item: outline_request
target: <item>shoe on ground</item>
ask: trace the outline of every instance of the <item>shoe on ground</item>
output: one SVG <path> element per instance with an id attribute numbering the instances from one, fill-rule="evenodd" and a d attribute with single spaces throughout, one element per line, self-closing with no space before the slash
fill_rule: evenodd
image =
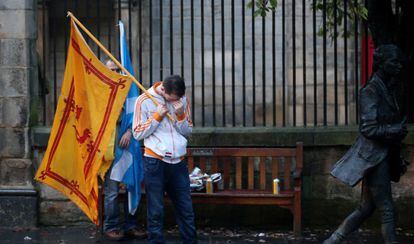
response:
<path id="1" fill-rule="evenodd" d="M 124 238 L 124 236 L 125 236 L 123 232 L 119 230 L 111 230 L 113 231 L 108 231 L 104 233 L 105 238 L 107 238 L 109 240 L 114 241 L 118 241 Z"/>
<path id="2" fill-rule="evenodd" d="M 147 234 L 146 231 L 140 230 L 136 228 L 132 228 L 125 232 L 125 236 L 126 236 L 133 239 L 143 239 L 147 238 Z"/>

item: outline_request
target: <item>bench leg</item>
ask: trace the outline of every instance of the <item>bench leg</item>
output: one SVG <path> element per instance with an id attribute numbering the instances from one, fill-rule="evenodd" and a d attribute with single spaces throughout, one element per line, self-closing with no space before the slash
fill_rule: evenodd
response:
<path id="1" fill-rule="evenodd" d="M 296 190 L 295 191 L 295 195 L 293 213 L 293 229 L 295 237 L 300 237 L 301 235 L 301 216 L 302 218 L 301 209 L 301 192 Z"/>

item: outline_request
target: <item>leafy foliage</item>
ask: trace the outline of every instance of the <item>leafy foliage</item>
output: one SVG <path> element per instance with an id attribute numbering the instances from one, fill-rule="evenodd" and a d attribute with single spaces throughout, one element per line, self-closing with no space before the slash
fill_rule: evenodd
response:
<path id="1" fill-rule="evenodd" d="M 352 35 L 352 30 L 356 22 L 356 20 L 361 21 L 366 21 L 368 17 L 368 11 L 364 4 L 364 0 L 312 0 L 312 8 L 322 12 L 325 10 L 326 12 L 326 28 L 321 27 L 317 35 L 323 35 L 326 29 L 328 36 L 332 39 L 340 35 L 343 37 L 348 37 Z M 261 16 L 263 17 L 267 15 L 267 13 L 271 11 L 275 11 L 278 5 L 278 0 L 250 0 L 247 5 L 248 9 L 254 7 L 257 9 L 254 12 L 254 17 Z M 345 14 L 352 25 L 352 27 L 347 29 L 346 34 L 343 24 Z M 335 21 L 340 30 L 335 32 Z"/>

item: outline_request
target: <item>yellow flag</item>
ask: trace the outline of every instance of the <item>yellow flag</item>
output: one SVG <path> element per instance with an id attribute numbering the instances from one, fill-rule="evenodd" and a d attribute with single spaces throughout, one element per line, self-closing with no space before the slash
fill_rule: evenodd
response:
<path id="1" fill-rule="evenodd" d="M 71 19 L 71 34 L 62 88 L 47 148 L 42 162 L 36 174 L 35 179 L 52 187 L 61 192 L 73 201 L 94 223 L 98 225 L 98 188 L 97 175 L 102 164 L 102 159 L 107 149 L 119 115 L 131 84 L 131 79 L 123 75 L 113 72 L 100 62 L 86 43 L 75 23 Z"/>

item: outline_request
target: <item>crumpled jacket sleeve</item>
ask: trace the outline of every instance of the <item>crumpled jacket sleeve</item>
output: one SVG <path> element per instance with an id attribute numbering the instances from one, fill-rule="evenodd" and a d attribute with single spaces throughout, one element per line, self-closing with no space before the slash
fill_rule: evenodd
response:
<path id="1" fill-rule="evenodd" d="M 147 104 L 153 102 L 150 100 L 140 96 L 137 100 L 135 104 L 135 108 L 134 113 L 132 127 L 133 131 L 133 135 L 136 140 L 142 140 L 151 135 L 158 127 L 163 118 L 156 112 L 150 117 Z"/>
<path id="2" fill-rule="evenodd" d="M 375 93 L 374 88 L 370 87 L 366 87 L 361 90 L 360 99 L 360 131 L 363 136 L 369 139 L 380 140 L 387 142 L 391 142 L 397 140 L 399 136 L 399 132 L 396 127 L 400 124 L 387 124 L 381 123 L 378 119 L 378 114 L 379 96 Z"/>

